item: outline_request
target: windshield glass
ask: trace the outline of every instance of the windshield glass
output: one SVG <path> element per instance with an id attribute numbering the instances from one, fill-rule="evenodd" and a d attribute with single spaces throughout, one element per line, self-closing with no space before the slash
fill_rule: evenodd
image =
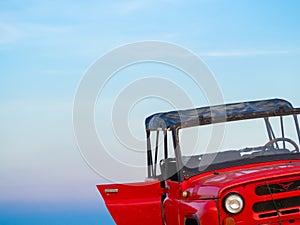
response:
<path id="1" fill-rule="evenodd" d="M 216 164 L 233 161 L 243 160 L 251 160 L 258 157 L 263 158 L 266 156 L 270 156 L 295 153 L 299 153 L 299 134 L 297 130 L 297 125 L 294 116 L 284 116 L 282 117 L 277 117 L 253 119 L 223 123 L 225 126 L 224 132 L 216 137 L 213 126 L 219 126 L 217 125 L 209 125 L 183 129 L 180 132 L 179 136 L 182 154 L 183 162 L 186 167 L 191 169 L 196 168 L 201 171 L 211 165 Z M 217 149 L 213 144 L 211 145 L 216 142 L 220 143 Z"/>

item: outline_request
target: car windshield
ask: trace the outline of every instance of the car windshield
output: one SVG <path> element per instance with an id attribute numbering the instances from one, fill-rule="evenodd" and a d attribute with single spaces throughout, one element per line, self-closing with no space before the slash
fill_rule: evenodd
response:
<path id="1" fill-rule="evenodd" d="M 237 161 L 250 161 L 256 158 L 270 160 L 270 156 L 276 156 L 290 154 L 299 152 L 299 138 L 298 123 L 295 116 L 291 115 L 287 116 L 281 116 L 275 117 L 244 120 L 223 123 L 220 128 L 220 124 L 201 126 L 183 129 L 180 132 L 179 137 L 183 163 L 186 168 L 193 169 L 200 171 L 217 164 L 227 163 Z M 219 133 L 218 129 L 223 131 Z"/>

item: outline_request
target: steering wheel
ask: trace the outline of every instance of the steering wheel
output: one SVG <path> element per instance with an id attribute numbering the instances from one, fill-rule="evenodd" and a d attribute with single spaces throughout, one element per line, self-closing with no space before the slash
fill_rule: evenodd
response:
<path id="1" fill-rule="evenodd" d="M 295 153 L 293 152 L 299 153 L 299 146 L 292 140 L 288 138 L 276 138 L 271 140 L 265 144 L 262 150 L 263 152 L 275 143 L 277 144 L 277 142 L 287 142 L 293 145 L 295 149 L 290 151 L 292 152 Z M 280 149 L 276 149 L 274 150 L 278 150 Z"/>

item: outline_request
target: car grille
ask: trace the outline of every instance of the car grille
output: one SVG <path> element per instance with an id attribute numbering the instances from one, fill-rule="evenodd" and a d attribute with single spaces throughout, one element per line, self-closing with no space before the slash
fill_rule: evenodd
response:
<path id="1" fill-rule="evenodd" d="M 266 185 L 258 186 L 255 190 L 256 195 L 261 196 L 265 195 L 269 195 L 270 193 L 274 194 L 279 193 L 289 192 L 291 191 L 300 190 L 300 180 L 298 180 L 291 182 L 287 182 L 275 184 Z"/>
<path id="2" fill-rule="evenodd" d="M 268 201 L 255 203 L 253 206 L 253 211 L 258 213 L 259 212 L 269 211 L 274 210 L 284 209 L 293 207 L 297 207 L 300 206 L 300 196 L 296 196 L 298 197 L 293 197 L 289 198 L 279 199 Z"/>

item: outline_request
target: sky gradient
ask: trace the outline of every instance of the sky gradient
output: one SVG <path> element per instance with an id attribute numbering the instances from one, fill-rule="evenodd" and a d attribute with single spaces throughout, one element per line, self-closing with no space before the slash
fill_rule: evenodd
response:
<path id="1" fill-rule="evenodd" d="M 300 28 L 299 1 L 293 0 L 282 1 L 236 0 L 198 0 L 182 1 L 178 0 L 130 1 L 47 1 L 23 0 L 0 1 L 0 72 L 1 76 L 0 89 L 0 140 L 2 144 L 0 152 L 0 225 L 49 225 L 69 224 L 74 225 L 114 224 L 106 210 L 103 202 L 96 189 L 95 184 L 108 182 L 93 172 L 82 158 L 73 133 L 72 116 L 73 100 L 80 81 L 86 71 L 95 60 L 116 47 L 129 43 L 147 40 L 158 40 L 177 44 L 194 52 L 205 62 L 214 74 L 221 88 L 225 101 L 229 102 L 280 97 L 289 100 L 296 106 L 300 106 L 299 90 Z M 201 92 L 186 79 L 180 80 L 180 76 L 173 77 L 168 72 L 175 72 L 162 66 L 153 68 L 148 64 L 123 72 L 128 74 L 138 71 L 132 77 L 112 79 L 102 96 L 102 101 L 111 102 L 111 97 L 140 76 L 147 76 L 151 73 L 173 81 L 189 93 L 196 105 L 205 104 Z M 140 105 L 135 109 L 139 120 L 130 120 L 137 136 L 143 138 L 143 116 L 158 110 L 164 111 L 170 109 L 170 105 L 154 101 L 146 107 Z M 103 121 L 100 117 L 95 119 L 98 124 L 111 122 Z M 101 106 L 96 110 L 101 113 Z"/>

